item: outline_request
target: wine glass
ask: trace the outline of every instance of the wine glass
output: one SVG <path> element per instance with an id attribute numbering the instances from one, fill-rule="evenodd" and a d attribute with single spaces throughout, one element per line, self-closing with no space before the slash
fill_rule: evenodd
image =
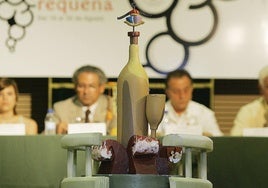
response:
<path id="1" fill-rule="evenodd" d="M 155 138 L 156 136 L 156 131 L 159 125 L 162 120 L 164 114 L 165 104 L 166 97 L 165 94 L 148 94 L 146 98 L 146 117 L 148 122 L 150 126 L 151 133 L 151 137 Z"/>

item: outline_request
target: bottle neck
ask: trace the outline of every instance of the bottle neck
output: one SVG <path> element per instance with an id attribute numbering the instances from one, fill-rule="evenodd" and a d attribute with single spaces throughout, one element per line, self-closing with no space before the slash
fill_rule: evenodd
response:
<path id="1" fill-rule="evenodd" d="M 136 44 L 130 44 L 129 49 L 129 60 L 132 62 L 138 62 L 138 63 L 140 62 L 139 57 L 139 46 Z"/>
<path id="2" fill-rule="evenodd" d="M 128 32 L 128 36 L 130 37 L 130 44 L 136 44 L 137 46 L 138 42 L 138 38 L 140 34 L 140 33 L 136 31 L 134 32 Z"/>
<path id="3" fill-rule="evenodd" d="M 138 45 L 138 37 L 130 37 L 130 44 L 134 44 Z"/>

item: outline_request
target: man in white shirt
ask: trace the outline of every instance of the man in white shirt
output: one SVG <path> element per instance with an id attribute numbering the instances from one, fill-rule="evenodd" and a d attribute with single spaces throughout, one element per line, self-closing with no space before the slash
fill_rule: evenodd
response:
<path id="1" fill-rule="evenodd" d="M 190 74 L 185 70 L 180 69 L 169 73 L 166 80 L 166 94 L 169 99 L 166 103 L 165 115 L 157 130 L 158 135 L 165 135 L 173 133 L 192 134 L 201 134 L 207 136 L 222 136 L 223 134 L 220 130 L 215 117 L 214 112 L 205 106 L 196 102 L 192 101 L 193 84 L 193 80 Z"/>
<path id="2" fill-rule="evenodd" d="M 261 96 L 257 99 L 241 107 L 234 121 L 234 125 L 232 129 L 231 130 L 231 135 L 234 136 L 242 136 L 244 128 L 260 128 L 267 127 L 268 125 L 268 66 L 264 66 L 266 67 L 262 68 L 259 74 L 259 80 L 258 78 Z"/>

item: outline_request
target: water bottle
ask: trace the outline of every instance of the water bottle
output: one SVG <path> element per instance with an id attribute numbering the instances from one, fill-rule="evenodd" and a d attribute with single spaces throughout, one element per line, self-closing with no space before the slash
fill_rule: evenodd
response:
<path id="1" fill-rule="evenodd" d="M 56 129 L 57 119 L 54 113 L 53 109 L 48 109 L 48 111 L 46 115 L 44 123 L 45 123 L 45 135 L 55 135 L 56 133 Z"/>

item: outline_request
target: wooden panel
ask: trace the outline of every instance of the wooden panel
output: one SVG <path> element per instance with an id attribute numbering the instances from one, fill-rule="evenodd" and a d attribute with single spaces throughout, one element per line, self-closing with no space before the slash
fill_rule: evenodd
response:
<path id="1" fill-rule="evenodd" d="M 16 109 L 18 114 L 28 117 L 31 117 L 31 94 L 29 93 L 20 93 L 19 96 L 19 100 L 18 100 Z"/>
<path id="2" fill-rule="evenodd" d="M 215 95 L 214 98 L 214 111 L 219 124 L 221 130 L 222 130 L 225 135 L 229 135 L 231 129 L 233 125 L 233 122 L 237 113 L 241 106 L 242 106 L 250 102 L 259 97 L 259 95 Z"/>

